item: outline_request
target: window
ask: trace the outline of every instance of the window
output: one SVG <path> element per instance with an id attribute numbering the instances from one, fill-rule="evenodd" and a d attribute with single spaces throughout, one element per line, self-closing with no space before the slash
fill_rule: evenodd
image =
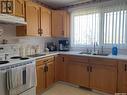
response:
<path id="1" fill-rule="evenodd" d="M 95 11 L 88 13 L 88 9 L 87 12 L 82 11 L 75 13 L 77 12 L 72 13 L 72 26 L 71 43 L 72 47 L 89 46 L 93 45 L 95 42 L 99 44 L 99 45 L 103 45 L 108 46 L 116 44 L 115 45 L 123 46 L 127 45 L 127 8 L 119 7 L 121 6 L 117 7 L 116 6 L 114 7 L 105 9 L 105 8 L 97 10 L 95 13 Z"/>
<path id="2" fill-rule="evenodd" d="M 127 22 L 127 17 L 126 19 L 127 15 L 127 11 L 125 10 L 120 10 L 122 11 L 118 11 L 112 12 L 104 13 L 104 44 L 114 44 L 123 45 L 127 42 L 126 41 L 125 37 L 126 39 L 125 34 L 126 36 L 125 32 L 126 34 L 126 28 L 125 30 L 126 26 L 125 26 Z"/>
<path id="3" fill-rule="evenodd" d="M 81 45 L 79 46 L 84 45 L 91 45 L 95 42 L 99 43 L 99 28 L 100 30 L 99 26 L 100 28 L 99 23 L 99 14 L 97 13 L 93 13 L 95 14 L 81 15 L 74 16 L 74 40 L 73 38 L 74 43 L 72 44 L 77 45 Z"/>

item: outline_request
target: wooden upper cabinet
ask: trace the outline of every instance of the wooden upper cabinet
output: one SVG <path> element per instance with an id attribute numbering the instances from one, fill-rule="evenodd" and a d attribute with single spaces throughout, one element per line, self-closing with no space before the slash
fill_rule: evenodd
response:
<path id="1" fill-rule="evenodd" d="M 52 13 L 52 36 L 55 37 L 69 37 L 69 34 L 70 30 L 69 32 L 70 28 L 70 23 L 69 25 L 70 20 L 69 19 L 70 17 L 68 12 L 63 10 L 53 10 Z"/>
<path id="2" fill-rule="evenodd" d="M 38 34 L 39 24 L 39 11 L 40 7 L 36 4 L 32 2 L 26 2 L 26 15 L 27 29 L 27 35 L 33 35 L 31 36 L 40 35 Z"/>
<path id="3" fill-rule="evenodd" d="M 14 2 L 14 15 L 17 16 L 21 17 L 25 17 L 25 12 L 24 7 L 25 9 L 24 4 L 24 0 L 13 0 Z"/>
<path id="4" fill-rule="evenodd" d="M 43 7 L 41 7 L 40 17 L 41 21 L 40 19 L 41 23 L 40 21 L 40 27 L 42 34 L 42 36 L 50 37 L 51 35 L 51 10 L 47 8 Z"/>
<path id="5" fill-rule="evenodd" d="M 104 92 L 113 94 L 116 93 L 117 81 L 117 62 L 114 60 L 102 59 L 94 58 L 90 60 L 90 65 L 91 63 L 90 70 L 90 88 L 97 90 L 103 91 Z"/>
<path id="6" fill-rule="evenodd" d="M 13 3 L 13 12 L 9 14 L 12 15 L 19 17 L 23 17 L 24 19 L 25 15 L 25 11 L 24 7 L 25 9 L 24 5 L 24 1 L 26 0 L 0 0 L 1 1 L 12 1 Z"/>
<path id="7" fill-rule="evenodd" d="M 32 2 L 28 1 L 25 3 L 26 7 L 26 15 L 25 20 L 26 18 L 27 25 L 21 26 L 17 26 L 16 29 L 17 36 L 39 36 L 39 16 L 40 6 Z"/>
<path id="8" fill-rule="evenodd" d="M 17 26 L 16 30 L 17 34 L 17 36 L 39 36 L 50 37 L 51 35 L 51 13 L 50 9 L 43 7 L 37 4 L 30 1 L 26 1 L 25 6 L 26 13 L 24 14 L 26 14 L 25 17 L 27 24 L 28 25 L 21 26 Z"/>
<path id="9" fill-rule="evenodd" d="M 118 92 L 121 93 L 127 93 L 127 61 L 119 61 L 118 68 Z"/>

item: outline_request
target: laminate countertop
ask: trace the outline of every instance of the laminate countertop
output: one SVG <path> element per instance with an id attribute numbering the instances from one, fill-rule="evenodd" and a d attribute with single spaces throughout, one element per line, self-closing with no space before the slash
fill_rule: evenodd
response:
<path id="1" fill-rule="evenodd" d="M 80 55 L 81 51 L 70 51 L 66 52 L 53 52 L 45 53 L 45 55 L 37 57 L 29 57 L 29 59 L 25 60 L 16 59 L 12 59 L 8 60 L 10 62 L 6 64 L 1 64 L 0 67 L 1 69 L 1 67 L 15 64 L 19 64 L 25 62 L 32 61 L 36 61 L 38 59 L 47 57 L 51 56 L 60 55 L 58 54 L 71 55 L 80 56 L 91 57 L 100 58 L 104 58 L 118 60 L 126 60 L 127 62 L 127 55 L 120 55 L 114 56 L 110 54 L 111 55 L 106 56 L 96 55 L 85 54 L 81 54 Z"/>

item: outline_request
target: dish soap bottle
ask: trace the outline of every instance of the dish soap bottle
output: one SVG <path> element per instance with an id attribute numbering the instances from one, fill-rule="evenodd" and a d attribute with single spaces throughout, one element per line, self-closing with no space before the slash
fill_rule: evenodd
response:
<path id="1" fill-rule="evenodd" d="M 112 51 L 112 55 L 116 55 L 117 57 L 118 51 L 118 50 L 117 46 L 113 46 Z"/>

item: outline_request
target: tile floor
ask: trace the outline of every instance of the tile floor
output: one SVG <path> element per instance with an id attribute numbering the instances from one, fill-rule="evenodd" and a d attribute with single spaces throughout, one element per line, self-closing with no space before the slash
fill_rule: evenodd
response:
<path id="1" fill-rule="evenodd" d="M 103 95 L 105 94 L 101 94 L 90 91 L 76 87 L 69 85 L 68 85 L 64 83 L 56 83 L 56 84 L 52 86 L 54 87 L 52 87 L 42 94 L 43 95 Z"/>

